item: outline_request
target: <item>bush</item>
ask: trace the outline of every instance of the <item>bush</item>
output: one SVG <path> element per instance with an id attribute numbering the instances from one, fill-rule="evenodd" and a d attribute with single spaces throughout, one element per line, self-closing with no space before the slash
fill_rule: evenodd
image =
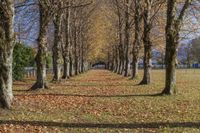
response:
<path id="1" fill-rule="evenodd" d="M 16 43 L 15 48 L 14 46 L 13 59 L 13 79 L 16 80 L 22 80 L 24 78 L 25 70 L 24 68 L 27 67 L 33 67 L 34 65 L 34 57 L 35 53 L 33 49 L 33 48 L 30 47 L 20 43 Z"/>

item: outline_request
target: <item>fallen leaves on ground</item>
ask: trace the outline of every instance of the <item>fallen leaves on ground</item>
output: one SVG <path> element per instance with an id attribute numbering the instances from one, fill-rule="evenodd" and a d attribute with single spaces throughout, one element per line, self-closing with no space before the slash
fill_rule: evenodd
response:
<path id="1" fill-rule="evenodd" d="M 26 79 L 24 82 L 14 82 L 14 90 L 15 98 L 12 111 L 0 110 L 0 132 L 12 132 L 16 133 L 27 132 L 33 132 L 37 133 L 42 132 L 123 132 L 200 132 L 200 108 L 199 104 L 200 98 L 200 70 L 178 70 L 177 88 L 179 93 L 175 96 L 159 96 L 153 95 L 162 91 L 164 87 L 164 71 L 158 70 L 153 70 L 153 83 L 148 86 L 141 86 L 137 85 L 141 79 L 142 75 L 140 71 L 140 78 L 134 81 L 124 77 L 105 70 L 92 70 L 88 72 L 72 78 L 65 82 L 54 84 L 50 83 L 51 88 L 48 90 L 44 90 L 33 92 L 29 92 L 25 91 L 35 82 L 33 78 Z"/>

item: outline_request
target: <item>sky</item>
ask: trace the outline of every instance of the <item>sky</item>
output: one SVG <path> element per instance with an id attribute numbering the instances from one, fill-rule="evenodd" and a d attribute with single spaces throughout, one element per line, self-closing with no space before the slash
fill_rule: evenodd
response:
<path id="1" fill-rule="evenodd" d="M 33 5 L 31 6 L 24 6 L 17 8 L 16 9 L 15 24 L 14 22 L 15 28 L 15 32 L 16 32 L 20 34 L 17 39 L 28 45 L 36 45 L 37 43 L 38 34 L 39 30 L 39 14 L 38 7 L 37 5 Z M 36 1 L 34 0 L 28 0 L 26 4 L 34 3 Z"/>
<path id="2" fill-rule="evenodd" d="M 35 46 L 37 45 L 37 41 L 39 29 L 39 16 L 38 7 L 37 5 L 34 5 L 30 6 L 23 6 L 19 8 L 16 8 L 16 12 L 15 23 L 14 22 L 15 28 L 15 32 L 21 33 L 20 34 L 18 37 L 18 41 L 19 39 L 23 42 L 28 45 Z M 200 36 L 200 22 L 199 17 L 200 16 L 196 17 L 190 15 L 198 14 L 200 12 L 195 12 L 192 10 L 186 14 L 191 17 L 189 17 L 184 21 L 188 24 L 183 25 L 182 27 L 183 31 L 179 34 L 183 37 L 180 41 L 180 43 L 187 43 L 191 42 L 191 40 Z M 27 5 L 36 1 L 37 0 L 27 0 Z M 197 30 L 194 32 L 190 32 L 195 29 Z M 197 6 L 199 6 L 198 4 Z"/>

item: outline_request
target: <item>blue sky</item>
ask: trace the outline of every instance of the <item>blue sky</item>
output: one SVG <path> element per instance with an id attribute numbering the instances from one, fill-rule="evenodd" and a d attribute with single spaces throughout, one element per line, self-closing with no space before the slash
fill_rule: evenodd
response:
<path id="1" fill-rule="evenodd" d="M 17 32 L 21 35 L 17 37 L 19 38 L 17 39 L 21 38 L 21 41 L 29 45 L 33 45 L 37 44 L 38 33 L 39 29 L 39 16 L 38 7 L 37 5 L 34 5 L 30 6 L 23 6 L 19 8 L 16 8 L 16 12 L 15 21 L 14 26 L 15 24 L 15 32 Z M 27 0 L 27 4 L 32 3 L 36 0 Z"/>
<path id="2" fill-rule="evenodd" d="M 39 16 L 38 7 L 37 5 L 33 5 L 31 6 L 23 6 L 19 8 L 16 9 L 15 26 L 15 31 L 18 32 L 20 31 L 20 37 L 18 37 L 18 39 L 21 38 L 21 41 L 29 45 L 35 45 L 36 47 L 37 42 L 39 27 Z M 189 25 L 187 27 L 183 27 L 184 31 L 185 32 L 181 32 L 180 35 L 186 37 L 184 36 L 188 37 L 183 39 L 182 38 L 181 43 L 188 43 L 193 39 L 199 36 L 200 36 L 200 27 L 197 27 L 200 25 L 200 21 L 198 17 L 190 17 L 189 20 L 186 20 Z M 198 14 L 200 12 L 195 12 L 191 10 L 189 11 L 187 15 L 189 16 L 194 15 L 194 13 Z M 37 0 L 26 0 L 26 3 L 27 5 L 31 3 L 37 2 Z M 195 32 L 191 32 L 191 30 L 194 26 L 198 28 L 199 29 Z"/>

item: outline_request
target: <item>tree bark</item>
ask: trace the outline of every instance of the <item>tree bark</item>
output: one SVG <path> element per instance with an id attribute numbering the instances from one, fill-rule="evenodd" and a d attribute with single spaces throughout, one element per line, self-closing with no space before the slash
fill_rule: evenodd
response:
<path id="1" fill-rule="evenodd" d="M 125 19 L 125 45 L 124 43 L 125 47 L 125 61 L 124 72 L 124 76 L 127 77 L 128 77 L 128 71 L 129 57 L 129 43 L 130 37 L 129 33 L 130 35 L 129 31 L 130 33 L 129 28 L 130 28 L 129 25 L 129 0 L 126 0 L 126 4 Z"/>
<path id="2" fill-rule="evenodd" d="M 84 43 L 84 39 L 83 32 L 82 30 L 80 34 L 81 42 L 80 43 L 81 47 L 80 52 L 81 50 L 80 55 L 80 72 L 83 73 L 84 73 L 85 69 L 84 71 L 84 65 L 85 61 L 84 58 L 85 54 Z"/>
<path id="3" fill-rule="evenodd" d="M 123 63 L 121 62 L 124 62 L 124 58 L 123 58 L 124 56 L 123 45 L 122 32 L 123 28 L 122 15 L 120 9 L 120 5 L 118 0 L 115 0 L 117 7 L 118 24 L 118 32 L 119 36 L 118 34 L 119 38 L 119 45 L 117 49 L 118 51 L 117 50 L 118 54 L 118 67 L 117 72 L 118 74 L 122 74 L 123 68 Z"/>
<path id="4" fill-rule="evenodd" d="M 12 69 L 13 55 L 14 43 L 15 45 L 14 39 L 15 41 L 13 24 L 14 22 L 14 2 L 11 0 L 7 0 L 6 6 L 2 1 L 0 4 L 0 108 L 9 109 L 11 109 L 11 105 L 13 100 L 12 85 L 13 85 L 12 76 Z"/>
<path id="5" fill-rule="evenodd" d="M 137 58 L 135 59 L 133 59 L 132 62 L 132 70 L 131 73 L 132 71 L 131 75 L 132 73 L 131 77 L 132 75 L 131 79 L 135 79 L 138 78 L 139 71 L 138 68 L 138 62 Z"/>
<path id="6" fill-rule="evenodd" d="M 80 59 L 81 57 L 80 66 L 81 64 L 80 68 L 80 72 L 83 73 L 84 71 L 84 43 L 82 39 L 81 44 L 81 55 Z M 81 33 L 81 38 L 83 38 L 82 34 Z"/>
<path id="7" fill-rule="evenodd" d="M 117 74 L 120 74 L 121 69 L 122 65 L 121 56 L 120 49 L 119 51 L 120 47 L 118 50 L 118 57 L 119 65 L 117 70 Z"/>
<path id="8" fill-rule="evenodd" d="M 118 59 L 119 54 L 118 51 L 118 47 L 116 45 L 114 49 L 115 53 L 113 56 L 115 64 L 113 67 L 114 67 L 114 73 L 118 73 L 117 72 L 119 68 L 119 59 L 118 61 L 119 57 Z"/>
<path id="9" fill-rule="evenodd" d="M 36 57 L 37 72 L 37 76 L 36 83 L 29 89 L 31 90 L 48 89 L 47 82 L 47 73 L 46 75 L 47 68 L 46 70 L 47 56 L 48 51 L 47 48 L 47 32 L 48 24 L 50 20 L 49 16 L 47 14 L 47 9 L 40 4 L 39 3 L 40 13 L 40 27 L 38 41 L 38 51 Z"/>
<path id="10" fill-rule="evenodd" d="M 53 52 L 53 70 L 54 74 L 52 82 L 53 81 L 59 82 L 61 79 L 61 63 L 62 53 L 61 55 L 62 47 L 62 24 L 63 16 L 62 12 L 59 12 L 55 15 L 54 24 L 55 31 L 54 36 L 55 36 L 54 39 L 54 45 L 52 50 Z"/>
<path id="11" fill-rule="evenodd" d="M 177 90 L 176 89 L 176 65 L 177 49 L 179 42 L 179 33 L 181 28 L 181 24 L 183 20 L 184 15 L 192 0 L 185 0 L 185 1 L 184 5 L 180 11 L 180 13 L 177 17 L 177 0 L 168 0 L 167 3 L 167 15 L 166 34 L 166 53 L 165 58 L 166 68 L 166 72 L 165 87 L 162 93 L 162 94 L 167 95 L 171 95 L 176 94 Z"/>
<path id="12" fill-rule="evenodd" d="M 121 42 L 120 40 L 119 51 L 118 49 L 119 53 L 119 63 L 118 74 L 121 74 L 122 75 L 124 67 L 124 54 L 122 41 L 122 35 L 119 36 L 121 36 L 120 38 Z"/>
<path id="13" fill-rule="evenodd" d="M 73 30 L 74 34 L 74 74 L 77 75 L 78 75 L 78 51 L 77 53 L 78 49 L 77 38 L 77 23 L 75 19 L 74 22 L 74 32 Z M 75 14 L 76 17 L 76 11 L 74 12 Z"/>
<path id="14" fill-rule="evenodd" d="M 132 61 L 132 68 L 131 79 L 134 79 L 138 77 L 138 66 L 139 54 L 142 42 L 141 44 L 141 20 L 142 20 L 141 5 L 140 0 L 135 0 L 135 18 L 134 16 L 135 22 L 135 40 L 133 45 L 132 54 L 133 54 Z"/>
<path id="15" fill-rule="evenodd" d="M 84 73 L 84 55 L 82 55 L 81 58 L 81 73 Z M 82 50 L 82 52 L 83 52 L 83 51 Z"/>
<path id="16" fill-rule="evenodd" d="M 13 52 L 12 50 L 2 50 L 0 47 L 0 61 L 1 59 L 0 66 L 0 107 L 9 109 L 11 108 L 11 104 L 13 100 L 12 85 L 13 84 L 12 79 L 12 64 L 13 56 L 12 58 Z M 0 45 L 2 45 L 1 43 Z"/>
<path id="17" fill-rule="evenodd" d="M 144 21 L 144 35 L 143 39 L 144 47 L 144 59 L 143 63 L 144 61 L 144 69 L 143 80 L 139 83 L 142 85 L 147 85 L 151 83 L 151 66 L 152 68 L 151 60 L 152 54 L 151 52 L 152 48 L 152 44 L 150 35 L 152 27 L 151 20 L 151 7 L 152 3 L 151 0 L 145 0 L 145 6 L 146 4 L 144 11 L 144 17 L 143 15 Z"/>
<path id="18" fill-rule="evenodd" d="M 65 14 L 65 23 L 66 21 L 65 28 L 65 44 L 63 44 L 63 58 L 64 62 L 63 69 L 63 74 L 62 78 L 64 79 L 68 79 L 70 75 L 69 72 L 69 48 L 71 44 L 70 43 L 70 22 L 71 8 L 70 8 L 71 3 L 69 2 L 68 1 L 66 5 L 69 6 L 67 9 L 66 13 Z"/>
<path id="19" fill-rule="evenodd" d="M 73 75 L 73 61 L 71 51 L 69 54 L 69 76 L 72 77 Z"/>

